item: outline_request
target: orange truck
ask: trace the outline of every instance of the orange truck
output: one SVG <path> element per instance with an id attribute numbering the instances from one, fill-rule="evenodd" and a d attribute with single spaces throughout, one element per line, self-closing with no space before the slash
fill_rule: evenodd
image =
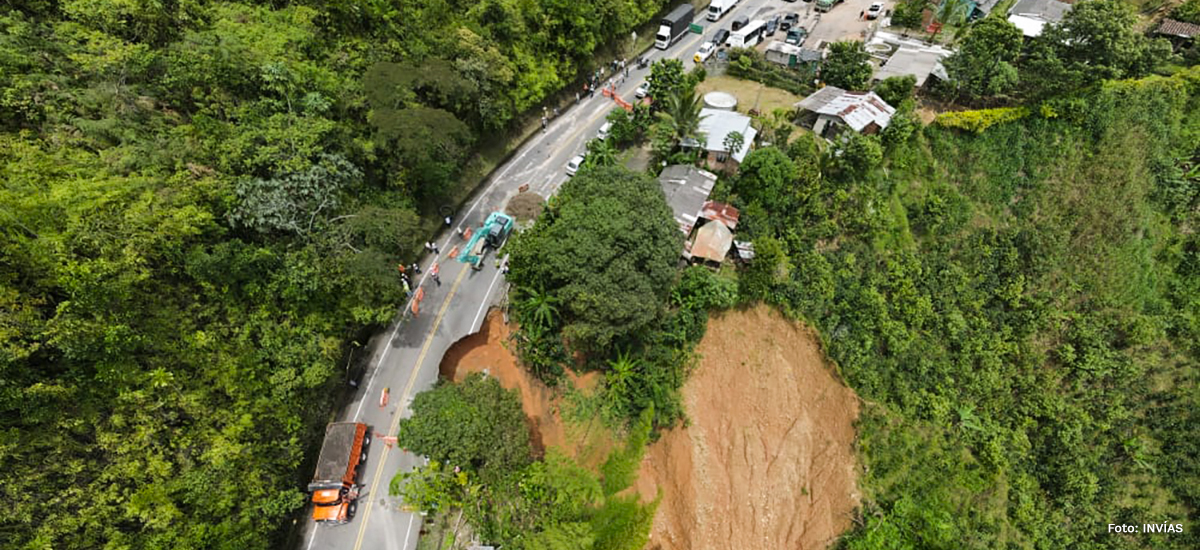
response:
<path id="1" fill-rule="evenodd" d="M 316 522 L 342 524 L 347 523 L 353 515 L 359 488 L 357 484 L 357 469 L 365 461 L 370 438 L 367 424 L 350 422 L 329 423 L 319 456 L 313 481 L 307 487 L 312 494 L 313 518 Z"/>

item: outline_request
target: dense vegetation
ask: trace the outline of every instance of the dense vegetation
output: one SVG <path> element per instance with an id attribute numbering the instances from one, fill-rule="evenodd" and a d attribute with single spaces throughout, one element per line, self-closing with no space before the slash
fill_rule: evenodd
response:
<path id="1" fill-rule="evenodd" d="M 391 268 L 399 260 L 412 259 L 431 229 L 438 206 L 459 200 L 486 164 L 471 155 L 520 123 L 521 114 L 573 81 L 602 43 L 624 37 L 665 3 L 659 0 L 350 3 L 110 2 L 66 1 L 8 3 L 0 15 L 0 353 L 0 490 L 9 511 L 0 521 L 5 548 L 267 548 L 280 539 L 279 527 L 303 505 L 304 462 L 348 374 L 342 372 L 356 335 L 391 318 L 400 293 Z"/>
<path id="2" fill-rule="evenodd" d="M 394 476 L 390 491 L 414 507 L 437 514 L 460 510 L 474 529 L 472 540 L 481 540 L 498 547 L 537 550 L 639 550 L 645 545 L 658 501 L 640 504 L 636 495 L 617 495 L 634 482 L 651 428 L 652 409 L 645 410 L 631 428 L 627 444 L 611 452 L 598 474 L 551 449 L 545 457 L 534 460 L 528 429 L 515 391 L 504 390 L 496 380 L 475 373 L 459 384 L 444 383 L 415 397 L 412 417 L 402 421 L 399 440 L 402 445 L 431 459 L 429 465 Z"/>
<path id="3" fill-rule="evenodd" d="M 819 327 L 830 354 L 849 383 L 868 403 L 859 438 L 867 469 L 862 527 L 846 537 L 847 548 L 1194 548 L 1198 515 L 1195 430 L 1197 345 L 1200 340 L 1196 227 L 1200 193 L 1200 74 L 1194 69 L 1173 77 L 1108 83 L 1073 97 L 1047 101 L 1020 120 L 997 123 L 978 134 L 931 126 L 904 139 L 883 140 L 887 151 L 878 167 L 844 171 L 847 148 L 822 153 L 803 137 L 784 151 L 763 147 L 748 155 L 741 174 L 721 192 L 743 208 L 745 228 L 753 233 L 760 257 L 742 277 L 743 296 L 765 299 Z M 1188 534 L 1122 537 L 1107 534 L 1107 523 L 1183 523 Z"/>

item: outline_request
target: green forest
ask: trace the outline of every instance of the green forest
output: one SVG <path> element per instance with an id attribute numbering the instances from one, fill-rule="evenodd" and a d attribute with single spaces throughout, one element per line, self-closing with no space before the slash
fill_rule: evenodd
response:
<path id="1" fill-rule="evenodd" d="M 306 498 L 302 490 L 324 426 L 345 386 L 361 342 L 392 317 L 402 295 L 393 273 L 397 261 L 411 260 L 439 223 L 438 209 L 462 201 L 504 144 L 494 136 L 519 134 L 526 113 L 575 83 L 601 48 L 650 19 L 664 0 L 420 2 L 266 2 L 34 0 L 0 7 L 0 432 L 0 492 L 10 513 L 0 520 L 0 547 L 33 549 L 270 548 L 279 545 Z"/>
<path id="2" fill-rule="evenodd" d="M 763 301 L 816 328 L 832 364 L 864 401 L 858 435 L 863 509 L 838 545 L 848 550 L 917 549 L 1200 548 L 1200 235 L 1200 71 L 1196 47 L 1178 53 L 1138 32 L 1134 9 L 1119 0 L 1088 0 L 1028 43 L 1002 16 L 961 25 L 946 82 L 927 91 L 954 109 L 922 124 L 908 84 L 885 80 L 876 90 L 899 107 L 886 132 L 826 145 L 779 117 L 757 122 L 776 145 L 754 148 L 736 174 L 723 174 L 713 195 L 741 209 L 740 239 L 752 239 L 758 256 L 746 268 L 677 268 L 679 233 L 654 177 L 616 166 L 624 148 L 647 147 L 654 161 L 694 162 L 676 143 L 697 136 L 700 71 L 685 74 L 680 63 L 656 63 L 648 83 L 660 106 L 613 114 L 614 130 L 530 227 L 509 242 L 516 349 L 526 367 L 553 386 L 568 368 L 603 372 L 601 392 L 574 400 L 574 414 L 597 416 L 625 438 L 596 472 L 558 454 L 535 455 L 516 395 L 479 376 L 418 394 L 400 442 L 431 459 L 429 466 L 396 478 L 390 490 L 423 510 L 461 509 L 478 534 L 510 548 L 638 549 L 644 545 L 657 504 L 627 494 L 647 441 L 687 418 L 680 396 L 709 312 Z M 403 294 L 393 273 L 439 226 L 442 208 L 459 205 L 539 112 L 666 5 L 665 0 L 277 3 L 32 0 L 0 8 L 0 493 L 12 514 L 0 519 L 0 547 L 19 549 L 277 548 L 305 505 L 304 487 L 321 433 L 354 376 L 365 339 L 392 319 Z M 842 44 L 830 63 L 838 83 L 864 88 L 863 48 Z M 1183 523 L 1184 534 L 1113 535 L 1110 524 Z M 741 74 L 783 83 L 758 58 L 739 52 Z M 1172 14 L 1200 24 L 1200 0 L 1190 0 Z"/>

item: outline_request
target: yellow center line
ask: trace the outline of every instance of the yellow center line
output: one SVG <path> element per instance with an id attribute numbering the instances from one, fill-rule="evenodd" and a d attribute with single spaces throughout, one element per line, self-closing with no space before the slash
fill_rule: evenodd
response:
<path id="1" fill-rule="evenodd" d="M 408 395 L 414 386 L 424 360 L 430 348 L 435 335 L 454 295 L 470 268 L 465 263 L 446 297 L 418 356 L 409 379 L 400 397 L 398 407 L 405 406 Z M 370 497 L 365 503 L 359 530 L 353 550 L 360 550 L 372 507 L 372 501 L 383 474 L 383 468 L 391 447 L 385 446 L 378 461 L 377 468 L 370 489 L 366 494 Z M 393 417 L 392 423 L 386 434 L 390 435 L 397 432 L 399 423 L 402 417 L 399 407 Z M 389 341 L 386 345 L 392 345 Z"/>

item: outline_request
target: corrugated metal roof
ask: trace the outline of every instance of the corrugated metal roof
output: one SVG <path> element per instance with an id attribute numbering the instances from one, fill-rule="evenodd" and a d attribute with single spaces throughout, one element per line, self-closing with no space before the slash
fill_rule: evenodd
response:
<path id="1" fill-rule="evenodd" d="M 706 201 L 700 212 L 700 218 L 721 223 L 725 225 L 731 230 L 735 230 L 740 217 L 740 213 L 738 209 L 727 204 L 713 201 Z"/>
<path id="2" fill-rule="evenodd" d="M 733 111 L 704 108 L 700 112 L 701 120 L 699 126 L 699 132 L 704 136 L 705 142 L 704 147 L 706 151 L 727 153 L 724 144 L 725 137 L 732 132 L 740 132 L 744 137 L 742 149 L 731 154 L 734 160 L 740 163 L 750 149 L 757 132 L 751 124 L 752 118 Z"/>
<path id="3" fill-rule="evenodd" d="M 916 86 L 922 86 L 927 78 L 941 59 L 946 56 L 949 52 L 934 50 L 925 50 L 901 47 L 887 59 L 885 63 L 876 71 L 874 78 L 880 80 L 894 76 L 912 75 L 916 77 Z"/>
<path id="4" fill-rule="evenodd" d="M 659 181 L 668 203 L 671 207 L 680 230 L 685 234 L 689 234 L 717 179 L 716 175 L 692 166 L 684 165 L 674 165 L 666 167 L 660 174 Z"/>
<path id="5" fill-rule="evenodd" d="M 813 110 L 819 114 L 840 118 L 855 131 L 861 131 L 873 122 L 881 128 L 887 127 L 895 109 L 886 103 L 874 92 L 848 92 L 844 91 L 839 95 L 832 98 L 822 106 Z M 802 107 L 808 97 L 795 105 Z"/>
<path id="6" fill-rule="evenodd" d="M 1066 12 L 1070 10 L 1071 5 L 1066 3 L 1055 0 L 1018 0 L 1008 12 L 1011 15 L 1020 15 L 1029 17 L 1038 18 L 1046 22 L 1060 22 L 1064 17 Z"/>
<path id="7" fill-rule="evenodd" d="M 1200 25 L 1180 21 L 1168 18 L 1165 18 L 1156 31 L 1159 34 L 1184 38 L 1193 38 L 1200 34 Z"/>
<path id="8" fill-rule="evenodd" d="M 832 86 L 825 86 L 793 105 L 798 108 L 815 112 L 822 108 L 831 101 L 845 93 L 845 90 Z"/>
<path id="9" fill-rule="evenodd" d="M 697 257 L 716 262 L 722 262 L 726 256 L 733 243 L 733 233 L 722 223 L 706 223 L 697 230 L 691 249 L 691 254 L 693 258 Z"/>

